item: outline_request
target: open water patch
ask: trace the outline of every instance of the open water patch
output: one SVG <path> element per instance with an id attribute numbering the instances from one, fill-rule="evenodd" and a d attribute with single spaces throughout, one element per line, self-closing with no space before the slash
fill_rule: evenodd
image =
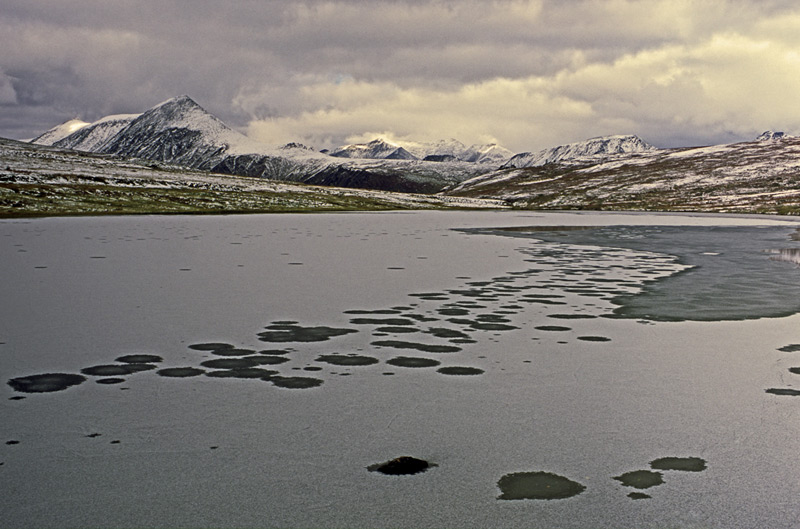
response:
<path id="1" fill-rule="evenodd" d="M 371 310 L 359 309 L 355 309 L 347 310 L 343 311 L 344 314 L 353 315 L 394 315 L 402 313 L 405 308 L 399 309 L 391 308 L 389 309 L 379 309 Z"/>
<path id="2" fill-rule="evenodd" d="M 371 343 L 371 345 L 379 347 L 389 347 L 397 349 L 408 349 L 431 353 L 453 353 L 461 351 L 463 348 L 451 345 L 429 344 L 396 340 L 379 340 Z"/>
<path id="3" fill-rule="evenodd" d="M 154 365 L 150 364 L 132 363 L 128 364 L 111 364 L 94 366 L 82 369 L 81 373 L 86 375 L 104 377 L 110 377 L 133 374 L 138 372 L 152 370 L 158 368 Z"/>
<path id="4" fill-rule="evenodd" d="M 84 376 L 76 374 L 56 373 L 47 373 L 45 374 L 33 375 L 22 377 L 12 378 L 7 382 L 15 391 L 27 393 L 39 393 L 61 391 L 80 384 L 87 380 Z"/>
<path id="5" fill-rule="evenodd" d="M 156 374 L 163 377 L 180 378 L 185 378 L 198 376 L 204 374 L 205 370 L 194 367 L 173 367 L 171 368 L 166 368 L 156 371 Z"/>
<path id="6" fill-rule="evenodd" d="M 650 462 L 650 467 L 655 470 L 671 470 L 689 472 L 701 472 L 707 469 L 707 463 L 704 459 L 697 457 L 662 457 Z"/>
<path id="7" fill-rule="evenodd" d="M 387 475 L 399 476 L 402 475 L 414 475 L 424 472 L 437 465 L 421 459 L 410 456 L 401 456 L 388 461 L 368 466 L 367 470 Z"/>
<path id="8" fill-rule="evenodd" d="M 415 321 L 405 318 L 355 318 L 350 320 L 350 323 L 354 325 L 366 325 L 389 326 L 411 326 L 415 325 Z"/>
<path id="9" fill-rule="evenodd" d="M 277 387 L 287 389 L 310 389 L 318 387 L 323 384 L 324 380 L 311 377 L 297 377 L 275 376 L 271 376 L 265 379 Z"/>
<path id="10" fill-rule="evenodd" d="M 414 368 L 428 368 L 437 366 L 441 364 L 439 361 L 432 359 L 420 357 L 416 357 L 399 356 L 390 359 L 386 361 L 387 364 L 399 367 Z"/>
<path id="11" fill-rule="evenodd" d="M 588 336 L 578 336 L 577 339 L 582 341 L 591 342 L 607 342 L 612 341 L 611 338 L 600 336 L 586 335 Z"/>
<path id="12" fill-rule="evenodd" d="M 766 393 L 778 396 L 800 396 L 800 390 L 793 389 L 789 388 L 770 388 L 765 390 Z"/>
<path id="13" fill-rule="evenodd" d="M 645 489 L 660 485 L 664 483 L 663 477 L 663 473 L 647 470 L 638 470 L 636 471 L 631 471 L 615 477 L 613 479 L 618 481 L 625 486 L 640 489 Z"/>
<path id="14" fill-rule="evenodd" d="M 197 351 L 216 352 L 221 350 L 225 350 L 234 349 L 234 345 L 225 343 L 198 343 L 189 345 L 188 348 Z"/>
<path id="15" fill-rule="evenodd" d="M 321 355 L 316 359 L 317 361 L 339 366 L 364 366 L 373 365 L 379 363 L 379 360 L 376 358 L 362 355 L 352 354 L 343 355 L 339 354 L 329 354 L 325 355 Z"/>
<path id="16" fill-rule="evenodd" d="M 149 354 L 133 354 L 129 355 L 120 356 L 114 360 L 118 362 L 139 364 L 154 363 L 158 363 L 163 362 L 163 358 L 161 356 Z"/>
<path id="17" fill-rule="evenodd" d="M 253 358 L 244 357 L 242 358 L 227 358 L 215 359 L 201 362 L 201 366 L 212 369 L 237 369 L 255 367 L 260 364 Z"/>
<path id="18" fill-rule="evenodd" d="M 276 322 L 266 327 L 266 331 L 258 333 L 258 339 L 265 342 L 283 343 L 292 342 L 300 342 L 300 343 L 329 341 L 332 338 L 358 332 L 356 329 L 340 328 L 336 328 L 324 326 L 304 326 L 294 323 L 288 323 Z"/>
<path id="19" fill-rule="evenodd" d="M 255 379 L 269 379 L 274 375 L 278 375 L 277 371 L 253 367 L 244 367 L 238 368 L 220 370 L 206 371 L 205 376 L 213 378 Z"/>
<path id="20" fill-rule="evenodd" d="M 502 493 L 497 499 L 506 500 L 550 500 L 565 499 L 576 496 L 584 491 L 586 487 L 580 483 L 553 473 L 538 471 L 536 472 L 523 472 L 508 474 L 501 477 L 497 484 Z"/>
<path id="21" fill-rule="evenodd" d="M 103 378 L 97 379 L 94 381 L 98 384 L 107 385 L 113 385 L 122 383 L 126 381 L 127 380 L 123 378 L 112 377 L 108 378 Z"/>
<path id="22" fill-rule="evenodd" d="M 479 368 L 464 366 L 447 366 L 447 367 L 438 368 L 437 372 L 447 375 L 464 376 L 470 376 L 481 375 L 485 371 Z"/>

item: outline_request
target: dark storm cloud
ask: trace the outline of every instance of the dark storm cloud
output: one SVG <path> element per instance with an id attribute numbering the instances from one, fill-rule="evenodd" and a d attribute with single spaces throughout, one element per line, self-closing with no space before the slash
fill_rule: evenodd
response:
<path id="1" fill-rule="evenodd" d="M 800 19 L 794 2 L 656 0 L 516 1 L 385 1 L 142 0 L 134 3 L 87 0 L 4 0 L 0 27 L 0 136 L 29 137 L 75 116 L 90 121 L 109 114 L 139 112 L 175 95 L 188 94 L 228 123 L 268 141 L 304 140 L 321 146 L 376 132 L 427 139 L 456 136 L 467 142 L 496 139 L 519 151 L 602 134 L 635 132 L 656 143 L 671 144 L 726 139 L 769 127 L 800 128 L 800 111 L 786 111 L 767 97 L 755 99 L 759 87 L 741 78 L 756 75 L 763 86 L 781 83 L 787 92 L 800 87 L 788 72 L 797 71 L 790 52 L 797 48 Z"/>

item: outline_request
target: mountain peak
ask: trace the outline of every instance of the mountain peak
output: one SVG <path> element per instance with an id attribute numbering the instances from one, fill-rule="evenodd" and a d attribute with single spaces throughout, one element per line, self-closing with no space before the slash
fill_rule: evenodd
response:
<path id="1" fill-rule="evenodd" d="M 377 138 L 365 144 L 352 144 L 337 148 L 330 152 L 330 156 L 346 158 L 385 159 L 416 159 L 416 157 L 404 148 L 395 144 L 389 142 L 382 138 Z"/>
<path id="2" fill-rule="evenodd" d="M 151 110 L 162 107 L 166 106 L 173 107 L 199 107 L 200 105 L 195 102 L 190 96 L 186 95 L 181 95 L 169 99 L 160 103 L 152 108 Z"/>
<path id="3" fill-rule="evenodd" d="M 504 167 L 514 167 L 518 168 L 538 166 L 547 164 L 600 158 L 620 154 L 627 154 L 645 152 L 656 150 L 656 148 L 635 135 L 613 135 L 592 138 L 539 151 L 535 153 L 529 152 L 517 154 L 508 161 Z"/>
<path id="4" fill-rule="evenodd" d="M 73 119 L 54 127 L 33 139 L 30 143 L 44 145 L 52 145 L 56 142 L 68 136 L 81 129 L 90 125 L 90 123 L 77 119 Z"/>
<path id="5" fill-rule="evenodd" d="M 223 123 L 204 109 L 191 98 L 185 94 L 165 101 L 157 105 L 140 116 L 145 119 L 151 120 L 155 119 L 169 125 L 171 127 L 178 127 L 191 129 L 204 128 L 212 121 L 216 128 L 220 128 L 229 129 Z"/>
<path id="6" fill-rule="evenodd" d="M 780 140 L 788 136 L 783 132 L 769 130 L 764 132 L 757 137 L 755 141 L 769 141 Z"/>

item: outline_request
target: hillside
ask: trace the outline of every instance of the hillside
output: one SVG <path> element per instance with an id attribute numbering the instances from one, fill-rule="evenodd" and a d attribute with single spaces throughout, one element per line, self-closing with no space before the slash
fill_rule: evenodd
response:
<path id="1" fill-rule="evenodd" d="M 394 147 L 390 153 L 377 155 L 381 149 L 389 146 L 374 145 L 374 156 L 353 155 L 354 159 L 331 156 L 294 144 L 272 146 L 255 141 L 232 129 L 187 96 L 180 96 L 165 101 L 139 115 L 109 116 L 91 124 L 75 121 L 59 125 L 35 139 L 32 143 L 112 155 L 125 159 L 138 159 L 183 166 L 189 169 L 309 184 L 416 193 L 435 193 L 446 187 L 491 170 L 499 166 L 461 162 L 443 163 L 416 160 L 412 155 Z"/>
<path id="2" fill-rule="evenodd" d="M 503 169 L 468 180 L 445 191 L 448 196 L 482 197 L 506 200 L 521 208 L 557 209 L 634 210 L 749 212 L 800 214 L 800 138 L 784 136 L 773 139 L 725 145 L 684 149 L 658 150 L 610 157 L 603 161 L 565 164 L 552 163 L 534 167 Z"/>
<path id="3" fill-rule="evenodd" d="M 182 167 L 143 161 L 121 160 L 113 156 L 85 153 L 0 138 L 0 217 L 45 216 L 91 214 L 172 213 L 253 213 L 299 211 L 335 211 L 444 208 L 492 208 L 505 207 L 502 202 L 439 196 L 396 193 L 283 183 L 260 178 L 241 177 L 186 169 Z"/>

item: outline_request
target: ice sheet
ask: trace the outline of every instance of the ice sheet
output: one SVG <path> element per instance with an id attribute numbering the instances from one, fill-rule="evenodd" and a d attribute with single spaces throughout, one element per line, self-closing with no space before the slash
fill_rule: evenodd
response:
<path id="1" fill-rule="evenodd" d="M 797 388 L 800 315 L 744 321 L 674 322 L 606 318 L 614 309 L 613 296 L 640 291 L 645 281 L 685 269 L 679 258 L 654 248 L 614 248 L 466 233 L 452 228 L 546 225 L 659 225 L 796 226 L 790 220 L 704 216 L 493 212 L 419 212 L 367 214 L 48 219 L 0 222 L 0 296 L 0 369 L 6 379 L 50 372 L 76 373 L 136 353 L 160 355 L 156 368 L 131 374 L 120 384 L 97 384 L 91 375 L 80 385 L 49 393 L 23 393 L 3 385 L 0 520 L 2 527 L 621 527 L 794 527 L 800 514 L 796 500 L 800 419 L 796 397 L 767 394 L 769 388 Z M 261 379 L 158 376 L 158 369 L 195 366 L 226 357 L 223 349 L 199 350 L 188 346 L 215 342 L 266 353 L 242 354 L 245 358 L 286 357 L 285 363 L 260 365 L 285 377 L 316 378 L 324 383 L 311 389 L 284 389 Z M 547 471 L 587 487 L 575 497 L 553 500 L 502 500 L 498 483 L 505 474 Z M 664 484 L 643 491 L 652 498 L 634 501 L 616 476 L 649 468 L 649 462 L 666 456 L 703 458 L 708 468 L 700 472 L 663 471 Z M 366 468 L 403 454 L 423 458 L 438 466 L 415 476 L 383 476 Z M 386 363 L 395 357 L 432 358 L 437 366 L 413 368 Z M 450 376 L 436 371 L 443 366 L 474 367 L 483 374 Z M 320 328 L 354 330 L 323 341 L 282 341 L 325 337 Z M 439 344 L 461 350 L 435 353 L 424 348 Z"/>

